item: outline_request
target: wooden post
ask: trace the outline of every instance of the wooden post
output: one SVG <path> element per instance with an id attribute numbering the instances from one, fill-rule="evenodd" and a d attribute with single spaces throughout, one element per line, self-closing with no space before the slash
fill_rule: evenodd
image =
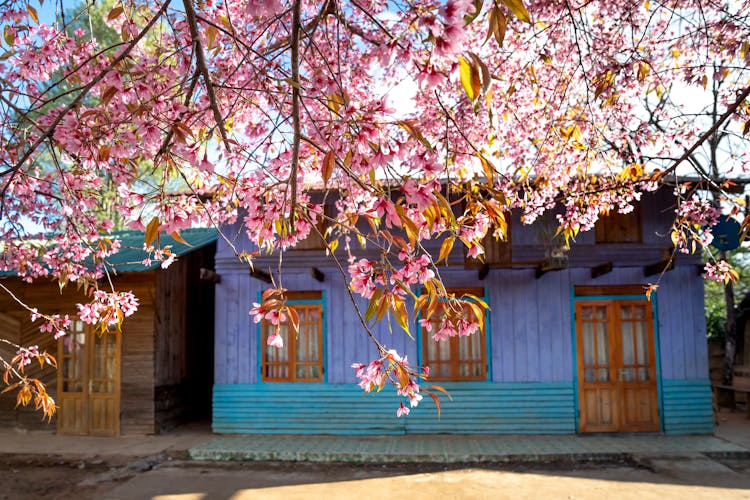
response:
<path id="1" fill-rule="evenodd" d="M 736 348 L 736 321 L 733 290 L 733 283 L 730 279 L 724 286 L 724 294 L 726 310 L 725 337 L 725 344 L 724 367 L 722 382 L 725 385 L 731 385 L 732 381 Z M 725 260 L 727 256 L 725 251 L 719 252 L 719 259 Z"/>

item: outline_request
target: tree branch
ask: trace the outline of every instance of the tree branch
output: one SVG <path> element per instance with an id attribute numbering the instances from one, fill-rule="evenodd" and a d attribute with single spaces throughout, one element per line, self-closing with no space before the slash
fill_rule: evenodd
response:
<path id="1" fill-rule="evenodd" d="M 220 111 L 214 87 L 212 83 L 204 52 L 200 40 L 195 11 L 192 4 L 192 0 L 182 0 L 185 7 L 186 17 L 195 49 L 196 61 L 196 65 L 201 74 L 206 85 L 206 89 L 211 107 L 223 142 L 227 151 L 231 151 L 228 141 L 228 137 L 225 126 L 223 117 Z"/>
<path id="2" fill-rule="evenodd" d="M 3 187 L 0 196 L 4 199 L 8 189 L 14 177 L 23 164 L 43 142 L 50 138 L 61 121 L 71 110 L 75 108 L 95 85 L 99 82 L 122 61 L 126 58 L 131 51 L 150 30 L 157 21 L 165 12 L 171 0 L 166 0 L 162 6 L 144 28 L 130 42 L 117 57 L 113 59 L 111 63 L 91 80 L 88 84 L 83 87 L 78 95 L 60 112 L 49 126 L 45 130 L 24 153 L 11 170 L 12 174 L 10 178 Z M 2 218 L 4 210 L 4 204 L 0 208 L 0 218 Z"/>
<path id="3" fill-rule="evenodd" d="M 301 0 L 295 0 L 293 8 L 291 43 L 292 98 L 293 141 L 292 150 L 291 168 L 289 180 L 291 187 L 290 216 L 291 229 L 294 230 L 295 215 L 297 194 L 297 176 L 299 165 L 299 153 L 301 138 L 300 110 L 299 101 L 300 97 L 299 90 L 300 85 L 299 72 L 299 37 L 301 25 Z"/>
<path id="4" fill-rule="evenodd" d="M 700 145 L 713 136 L 713 135 L 730 116 L 735 113 L 741 104 L 747 99 L 750 94 L 750 86 L 748 86 L 740 93 L 735 101 L 721 116 L 708 131 L 705 132 L 681 157 L 677 159 L 673 165 L 666 170 L 658 174 L 658 178 L 661 178 L 673 172 L 679 165 L 690 157 L 697 149 Z"/>

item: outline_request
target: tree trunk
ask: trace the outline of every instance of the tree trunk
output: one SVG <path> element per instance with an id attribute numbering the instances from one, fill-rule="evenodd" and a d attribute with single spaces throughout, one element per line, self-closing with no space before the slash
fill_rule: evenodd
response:
<path id="1" fill-rule="evenodd" d="M 724 373 L 723 371 L 722 383 L 726 385 L 731 384 L 732 380 L 736 347 L 736 319 L 734 303 L 733 284 L 731 280 L 725 284 L 724 293 L 726 307 L 725 340 Z M 722 252 L 720 258 L 724 259 L 727 256 Z"/>

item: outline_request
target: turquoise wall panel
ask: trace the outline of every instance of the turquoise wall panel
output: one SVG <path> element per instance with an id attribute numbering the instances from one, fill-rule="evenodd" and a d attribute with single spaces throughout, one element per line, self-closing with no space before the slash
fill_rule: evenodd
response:
<path id="1" fill-rule="evenodd" d="M 713 432 L 712 394 L 709 379 L 685 379 L 683 380 L 664 380 L 662 384 L 663 394 L 663 413 L 664 431 L 668 434 L 707 434 Z"/>
<path id="2" fill-rule="evenodd" d="M 441 394 L 441 414 L 439 419 L 434 403 L 427 396 L 409 416 L 397 418 L 395 413 L 400 400 L 388 388 L 377 394 L 364 394 L 358 386 L 351 384 L 266 383 L 262 384 L 215 384 L 214 389 L 213 414 L 213 431 L 219 433 L 293 434 L 392 434 L 417 433 L 546 434 L 569 434 L 575 432 L 575 403 L 572 383 L 523 383 L 503 384 L 481 383 L 447 383 L 442 385 L 451 393 L 452 401 Z"/>

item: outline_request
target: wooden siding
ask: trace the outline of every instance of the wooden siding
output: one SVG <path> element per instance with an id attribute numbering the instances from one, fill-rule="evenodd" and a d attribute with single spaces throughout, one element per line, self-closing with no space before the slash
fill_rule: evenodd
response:
<path id="1" fill-rule="evenodd" d="M 140 273 L 136 275 L 125 275 L 115 279 L 115 286 L 121 290 L 132 290 L 141 302 L 138 311 L 123 322 L 121 393 L 121 434 L 141 434 L 153 432 L 154 403 L 153 384 L 153 327 L 154 317 L 153 300 L 154 294 L 153 273 Z M 47 313 L 71 314 L 76 312 L 75 303 L 86 300 L 74 287 L 69 287 L 61 294 L 57 285 L 51 282 L 23 283 L 10 277 L 3 282 L 21 299 Z M 32 324 L 27 313 L 19 311 L 19 305 L 4 299 L 0 304 L 3 313 L 19 318 L 20 326 L 19 340 L 22 345 L 38 345 L 40 349 L 57 355 L 57 343 L 50 334 L 40 332 L 37 324 Z M 0 422 L 22 428 L 55 430 L 57 425 L 54 418 L 51 424 L 42 423 L 40 413 L 31 407 L 14 409 L 13 395 L 0 395 Z M 49 392 L 54 398 L 57 394 L 57 372 L 49 367 L 40 373 L 37 364 L 31 364 L 30 375 L 39 377 L 47 386 Z"/>
<path id="2" fill-rule="evenodd" d="M 215 243 L 182 256 L 166 270 L 156 272 L 156 303 L 154 350 L 156 432 L 162 432 L 190 419 L 208 417 L 210 413 L 213 366 L 213 335 L 214 283 L 200 279 L 200 268 L 213 269 Z"/>
<path id="3" fill-rule="evenodd" d="M 297 434 L 394 434 L 419 433 L 554 434 L 575 433 L 575 409 L 573 403 L 573 388 L 571 384 L 524 384 L 446 383 L 442 385 L 452 393 L 453 401 L 442 397 L 442 412 L 439 420 L 433 402 L 426 398 L 408 417 L 396 418 L 397 400 L 390 391 L 365 395 L 357 385 L 265 383 L 261 384 L 225 384 L 215 385 L 213 431 L 221 433 Z"/>
<path id="4" fill-rule="evenodd" d="M 713 432 L 712 396 L 710 382 L 706 379 L 691 379 L 687 380 L 663 380 L 663 419 L 664 431 L 668 434 L 709 434 Z"/>

